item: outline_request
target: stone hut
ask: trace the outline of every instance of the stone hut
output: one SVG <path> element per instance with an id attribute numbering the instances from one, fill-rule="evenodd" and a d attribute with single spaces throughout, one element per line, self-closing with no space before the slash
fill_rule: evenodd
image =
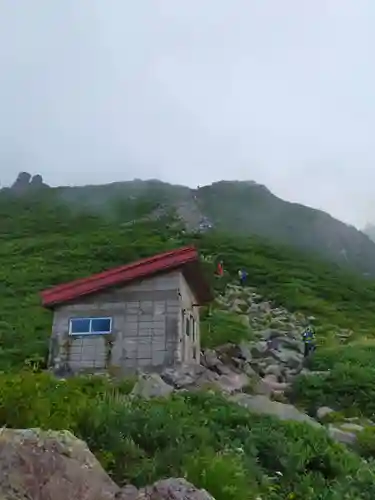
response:
<path id="1" fill-rule="evenodd" d="M 147 258 L 133 263 L 48 289 L 41 293 L 43 306 L 53 311 L 53 320 L 49 359 L 50 368 L 60 372 L 103 371 L 109 370 L 121 374 L 131 373 L 138 369 L 155 371 L 181 363 L 200 363 L 200 339 L 199 308 L 213 299 L 210 287 L 204 277 L 197 250 L 193 247 L 185 247 Z"/>

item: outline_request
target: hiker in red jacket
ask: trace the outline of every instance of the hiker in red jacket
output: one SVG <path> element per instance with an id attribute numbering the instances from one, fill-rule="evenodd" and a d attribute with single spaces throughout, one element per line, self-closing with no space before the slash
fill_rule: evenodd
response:
<path id="1" fill-rule="evenodd" d="M 217 273 L 219 276 L 223 276 L 224 271 L 223 266 L 223 261 L 220 261 L 217 266 Z"/>

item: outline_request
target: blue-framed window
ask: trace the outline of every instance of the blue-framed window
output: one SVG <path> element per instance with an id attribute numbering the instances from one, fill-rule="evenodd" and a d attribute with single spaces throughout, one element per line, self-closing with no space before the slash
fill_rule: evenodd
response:
<path id="1" fill-rule="evenodd" d="M 112 331 L 112 317 L 90 317 L 88 318 L 71 318 L 69 322 L 69 335 L 91 335 L 110 334 Z"/>

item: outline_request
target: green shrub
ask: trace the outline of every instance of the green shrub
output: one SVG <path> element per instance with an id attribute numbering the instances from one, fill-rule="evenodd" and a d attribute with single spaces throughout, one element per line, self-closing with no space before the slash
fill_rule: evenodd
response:
<path id="1" fill-rule="evenodd" d="M 300 423 L 282 422 L 250 413 L 245 409 L 228 402 L 219 395 L 203 393 L 190 393 L 175 395 L 169 399 L 140 400 L 123 395 L 105 379 L 86 377 L 59 382 L 46 374 L 24 373 L 16 376 L 0 375 L 0 424 L 12 427 L 40 427 L 72 430 L 77 436 L 85 440 L 107 470 L 119 484 L 130 482 L 138 486 L 148 484 L 162 477 L 182 476 L 207 489 L 219 500 L 254 500 L 258 497 L 279 500 L 293 498 L 337 500 L 341 498 L 371 500 L 375 494 L 375 481 L 373 469 L 344 447 L 329 440 L 325 432 Z"/>
<path id="2" fill-rule="evenodd" d="M 82 376 L 59 380 L 47 373 L 35 374 L 26 370 L 15 374 L 0 374 L 0 425 L 7 425 L 13 427 L 26 428 L 31 425 L 43 428 L 63 428 L 75 431 L 78 417 L 93 398 L 113 392 L 123 394 L 128 394 L 132 386 L 132 381 L 127 382 L 121 381 L 113 383 L 105 377 L 95 376 Z"/>
<path id="3" fill-rule="evenodd" d="M 323 377 L 318 375 L 314 376 L 310 375 L 298 377 L 294 382 L 292 388 L 288 394 L 289 399 L 308 410 L 311 415 L 315 413 L 318 407 L 325 406 L 329 406 L 336 410 L 345 411 L 347 415 L 362 415 L 371 419 L 375 417 L 375 369 L 365 368 L 358 366 L 347 364 L 337 364 L 332 369 L 328 375 Z"/>
<path id="4" fill-rule="evenodd" d="M 339 364 L 354 366 L 365 368 L 374 368 L 375 350 L 375 345 L 356 344 L 342 346 L 336 345 L 330 348 L 320 348 L 315 351 L 314 356 L 311 357 L 308 364 L 309 369 L 316 371 L 324 371 L 329 370 Z"/>
<path id="5" fill-rule="evenodd" d="M 255 479 L 251 478 L 249 472 L 246 468 L 241 452 L 232 450 L 219 452 L 212 449 L 202 449 L 185 457 L 184 468 L 189 480 L 210 492 L 216 500 L 246 500 L 250 498 L 255 498 L 259 491 L 259 485 Z"/>
<path id="6" fill-rule="evenodd" d="M 370 458 L 375 459 L 375 427 L 366 427 L 362 432 L 358 433 L 357 438 L 357 447 L 360 454 L 367 459 Z"/>
<path id="7" fill-rule="evenodd" d="M 228 311 L 224 311 L 217 309 L 213 309 L 211 313 L 202 317 L 201 326 L 201 342 L 202 348 L 214 348 L 229 343 L 239 344 L 242 340 L 251 340 L 253 337 L 248 326 L 246 326 L 239 315 Z"/>

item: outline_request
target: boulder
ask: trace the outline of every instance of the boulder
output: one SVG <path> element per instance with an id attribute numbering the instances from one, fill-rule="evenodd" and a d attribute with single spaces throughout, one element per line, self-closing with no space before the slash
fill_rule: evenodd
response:
<path id="1" fill-rule="evenodd" d="M 349 422 L 345 422 L 341 424 L 340 425 L 340 429 L 344 430 L 345 431 L 354 432 L 356 433 L 361 432 L 364 430 L 364 426 L 361 425 L 356 423 Z"/>
<path id="2" fill-rule="evenodd" d="M 287 348 L 283 348 L 281 349 L 272 351 L 272 355 L 281 363 L 289 368 L 294 369 L 302 367 L 303 363 L 303 355 L 299 354 L 295 351 Z"/>
<path id="3" fill-rule="evenodd" d="M 212 349 L 205 349 L 201 358 L 201 363 L 206 367 L 215 370 L 217 366 L 221 364 L 221 362 L 218 357 L 217 353 Z"/>
<path id="4" fill-rule="evenodd" d="M 166 383 L 158 374 L 153 373 L 151 374 L 141 374 L 135 384 L 131 393 L 134 396 L 139 396 L 147 399 L 155 397 L 167 397 L 173 392 L 174 388 Z"/>
<path id="5" fill-rule="evenodd" d="M 277 401 L 271 401 L 268 397 L 261 395 L 252 396 L 247 394 L 237 394 L 230 397 L 230 400 L 250 410 L 251 412 L 260 414 L 273 416 L 281 420 L 289 420 L 293 421 L 304 422 L 316 428 L 322 428 L 321 424 L 316 421 L 293 406 L 289 404 L 285 404 Z"/>
<path id="6" fill-rule="evenodd" d="M 87 447 L 85 443 L 66 431 L 43 431 L 39 429 L 16 430 L 12 429 L 2 429 L 0 436 L 0 499 L 5 500 L 65 500 L 69 499 L 80 500 L 113 500 L 119 489 L 104 471 L 99 463 Z"/>
<path id="7" fill-rule="evenodd" d="M 140 500 L 140 492 L 135 486 L 131 485 L 126 485 L 126 486 L 122 488 L 121 492 L 117 495 L 116 500 Z"/>
<path id="8" fill-rule="evenodd" d="M 181 479 L 169 478 L 171 479 L 162 480 L 157 482 L 152 486 L 141 490 L 141 495 L 138 500 L 212 500 L 216 500 L 205 490 L 201 489 L 199 490 L 189 483 L 184 479 Z"/>
<path id="9" fill-rule="evenodd" d="M 264 371 L 265 375 L 275 375 L 279 380 L 283 375 L 283 369 L 280 365 L 276 364 L 270 364 L 270 365 L 266 367 Z"/>
<path id="10" fill-rule="evenodd" d="M 182 365 L 171 368 L 168 368 L 163 371 L 161 376 L 166 383 L 174 386 L 175 389 L 179 390 L 183 389 L 188 390 L 200 389 L 205 387 L 214 385 L 221 391 L 227 393 L 231 393 L 239 391 L 249 384 L 249 379 L 247 375 L 224 364 L 220 361 L 215 371 L 211 370 L 201 365 Z"/>
<path id="11" fill-rule="evenodd" d="M 335 412 L 332 408 L 325 406 L 323 407 L 318 408 L 316 415 L 317 419 L 320 421 L 324 420 L 328 415 Z"/>
<path id="12" fill-rule="evenodd" d="M 130 484 L 121 489 L 111 480 L 84 442 L 78 439 L 68 431 L 43 431 L 39 429 L 16 430 L 12 429 L 0 429 L 0 500 L 7 500 L 191 500 L 216 500 L 204 490 L 196 488 L 184 479 L 174 478 L 162 480 L 139 490 Z"/>
<path id="13" fill-rule="evenodd" d="M 251 348 L 251 353 L 252 357 L 257 358 L 267 355 L 269 348 L 268 350 L 268 345 L 267 341 L 262 340 L 254 344 Z"/>
<path id="14" fill-rule="evenodd" d="M 231 371 L 230 373 L 220 376 L 218 380 L 214 383 L 224 392 L 232 393 L 243 390 L 249 383 L 249 378 L 243 373 L 238 373 Z"/>
<path id="15" fill-rule="evenodd" d="M 256 385 L 253 391 L 257 394 L 263 395 L 270 396 L 275 393 L 282 393 L 289 388 L 289 383 L 279 382 L 277 376 L 273 375 L 274 374 L 269 374 L 262 378 Z"/>
<path id="16" fill-rule="evenodd" d="M 191 364 L 182 364 L 177 366 L 164 369 L 161 376 L 164 381 L 178 390 L 184 389 L 188 390 L 201 387 L 207 384 L 210 384 L 216 381 L 220 378 L 219 374 L 201 365 Z"/>
<path id="17" fill-rule="evenodd" d="M 249 343 L 245 342 L 241 342 L 238 347 L 239 351 L 238 357 L 240 357 L 247 362 L 251 361 L 252 357 L 251 353 L 251 349 Z"/>
<path id="18" fill-rule="evenodd" d="M 328 428 L 328 433 L 330 437 L 334 440 L 343 444 L 350 445 L 355 445 L 357 441 L 357 437 L 355 433 L 353 432 L 346 431 L 332 425 L 331 424 Z"/>

